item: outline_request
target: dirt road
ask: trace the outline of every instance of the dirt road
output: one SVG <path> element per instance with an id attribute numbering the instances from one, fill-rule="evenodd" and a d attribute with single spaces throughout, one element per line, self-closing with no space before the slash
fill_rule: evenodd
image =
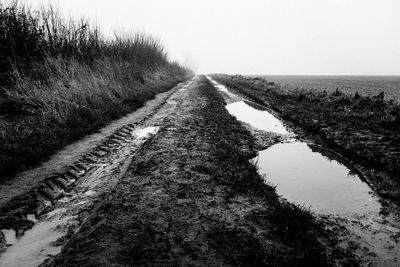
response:
<path id="1" fill-rule="evenodd" d="M 71 148 L 67 148 L 64 156 L 56 156 L 50 166 L 56 166 L 57 159 L 64 163 L 63 168 L 56 167 L 56 175 L 52 175 L 19 197 L 7 199 L 0 210 L 0 241 L 4 250 L 0 257 L 0 266 L 29 266 L 42 264 L 46 266 L 120 266 L 141 265 L 320 265 L 332 263 L 332 249 L 325 246 L 327 238 L 320 227 L 308 212 L 279 199 L 273 187 L 265 183 L 249 159 L 255 156 L 257 147 L 271 145 L 278 140 L 275 135 L 261 134 L 263 138 L 254 138 L 249 130 L 227 112 L 223 98 L 204 76 L 199 76 L 158 97 L 142 110 L 117 122 L 97 135 L 90 137 L 73 146 L 79 153 L 71 153 Z M 50 167 L 36 170 L 36 176 L 41 176 L 41 171 L 50 172 Z"/>
<path id="2" fill-rule="evenodd" d="M 127 172 L 109 195 L 105 196 L 96 212 L 64 248 L 62 252 L 53 262 L 54 266 L 110 265 L 159 264 L 199 265 L 252 264 L 264 264 L 290 260 L 292 247 L 287 244 L 271 233 L 271 228 L 264 226 L 272 223 L 260 216 L 272 212 L 278 201 L 272 188 L 259 183 L 257 189 L 251 185 L 234 181 L 236 177 L 257 176 L 256 169 L 247 162 L 242 160 L 228 174 L 220 162 L 231 159 L 219 142 L 232 136 L 231 142 L 239 146 L 234 153 L 239 157 L 254 155 L 252 139 L 248 132 L 225 111 L 221 100 L 204 77 L 197 77 L 191 86 L 180 89 L 168 99 L 167 105 L 160 109 L 158 114 L 170 114 L 166 116 L 155 116 L 150 120 L 154 124 L 162 125 L 158 133 L 142 147 Z M 260 190 L 259 196 L 247 194 L 253 189 Z M 286 251 L 289 256 L 279 259 Z"/>

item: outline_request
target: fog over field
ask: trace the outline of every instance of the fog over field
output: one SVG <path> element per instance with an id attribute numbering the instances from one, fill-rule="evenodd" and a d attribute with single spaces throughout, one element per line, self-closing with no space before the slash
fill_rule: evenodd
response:
<path id="1" fill-rule="evenodd" d="M 172 56 L 200 73 L 213 73 L 217 72 L 249 74 L 282 75 L 400 75 L 400 18 L 399 14 L 400 2 L 396 0 L 330 0 L 326 1 L 310 0 L 301 1 L 287 0 L 280 1 L 266 0 L 240 1 L 219 0 L 189 1 L 174 0 L 168 1 L 157 0 L 139 1 L 116 0 L 112 1 L 70 0 L 57 2 L 62 9 L 73 14 L 85 14 L 95 20 L 109 32 L 116 28 L 136 29 L 145 31 L 161 38 Z M 36 4 L 46 2 L 41 0 L 31 0 L 27 2 Z"/>

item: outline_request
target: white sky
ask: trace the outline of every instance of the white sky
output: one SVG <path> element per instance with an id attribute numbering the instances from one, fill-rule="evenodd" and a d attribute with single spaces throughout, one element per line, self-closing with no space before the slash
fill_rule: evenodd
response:
<path id="1" fill-rule="evenodd" d="M 143 31 L 161 39 L 171 57 L 190 66 L 199 73 L 213 73 L 217 72 L 251 74 L 345 75 L 400 75 L 400 0 L 394 0 L 221 0 L 96 0 L 49 0 L 58 4 L 66 14 L 85 15 L 96 20 L 106 32 L 122 28 L 126 30 Z M 30 0 L 29 3 L 45 3 L 48 1 Z"/>

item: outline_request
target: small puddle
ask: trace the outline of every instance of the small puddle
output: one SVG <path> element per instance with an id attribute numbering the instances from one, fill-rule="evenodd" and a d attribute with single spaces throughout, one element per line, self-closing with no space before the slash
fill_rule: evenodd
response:
<path id="1" fill-rule="evenodd" d="M 159 127 L 145 127 L 147 128 L 138 129 L 135 133 L 136 138 L 144 138 L 151 134 L 155 134 L 158 131 Z"/>
<path id="2" fill-rule="evenodd" d="M 210 81 L 214 87 L 224 94 L 229 98 L 230 98 L 235 102 L 238 100 L 236 99 L 241 99 L 241 97 L 231 92 L 223 85 L 219 83 L 218 83 L 210 77 L 208 76 L 206 76 Z"/>
<path id="3" fill-rule="evenodd" d="M 58 213 L 56 216 L 52 216 L 52 220 L 49 220 L 35 224 L 32 229 L 25 232 L 23 236 L 19 239 L 11 246 L 1 254 L 0 261 L 0 266 L 14 267 L 21 266 L 37 266 L 50 256 L 58 254 L 61 250 L 60 246 L 48 246 L 66 233 L 67 229 L 60 231 L 59 226 L 66 223 L 74 217 L 70 216 L 62 216 Z"/>
<path id="4" fill-rule="evenodd" d="M 285 127 L 280 120 L 267 111 L 254 108 L 245 102 L 244 101 L 241 101 L 226 105 L 226 107 L 230 114 L 234 115 L 238 120 L 245 122 L 261 130 L 282 134 L 282 135 L 289 134 Z"/>

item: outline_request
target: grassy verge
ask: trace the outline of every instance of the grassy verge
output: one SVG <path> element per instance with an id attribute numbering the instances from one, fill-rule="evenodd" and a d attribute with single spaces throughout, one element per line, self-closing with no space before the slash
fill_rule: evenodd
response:
<path id="1" fill-rule="evenodd" d="M 120 34 L 112 38 L 106 38 L 98 27 L 92 25 L 85 19 L 64 18 L 55 8 L 51 7 L 40 10 L 33 10 L 16 2 L 0 3 L 0 181 L 47 158 L 58 149 L 117 118 L 136 109 L 160 92 L 168 90 L 178 83 L 192 75 L 188 70 L 169 60 L 161 44 L 157 39 L 141 34 Z"/>
<path id="2" fill-rule="evenodd" d="M 371 181 L 377 188 L 381 195 L 400 203 L 400 181 L 396 177 L 400 171 L 400 107 L 397 102 L 384 100 L 384 95 L 380 94 L 374 97 L 362 96 L 356 93 L 352 95 L 344 94 L 339 91 L 329 93 L 325 92 L 314 92 L 302 90 L 290 91 L 284 91 L 270 86 L 266 80 L 259 78 L 248 78 L 241 76 L 214 75 L 213 78 L 233 89 L 263 104 L 267 105 L 279 113 L 281 117 L 301 127 L 308 134 L 349 158 L 371 170 L 374 169 L 380 172 L 371 172 Z"/>

